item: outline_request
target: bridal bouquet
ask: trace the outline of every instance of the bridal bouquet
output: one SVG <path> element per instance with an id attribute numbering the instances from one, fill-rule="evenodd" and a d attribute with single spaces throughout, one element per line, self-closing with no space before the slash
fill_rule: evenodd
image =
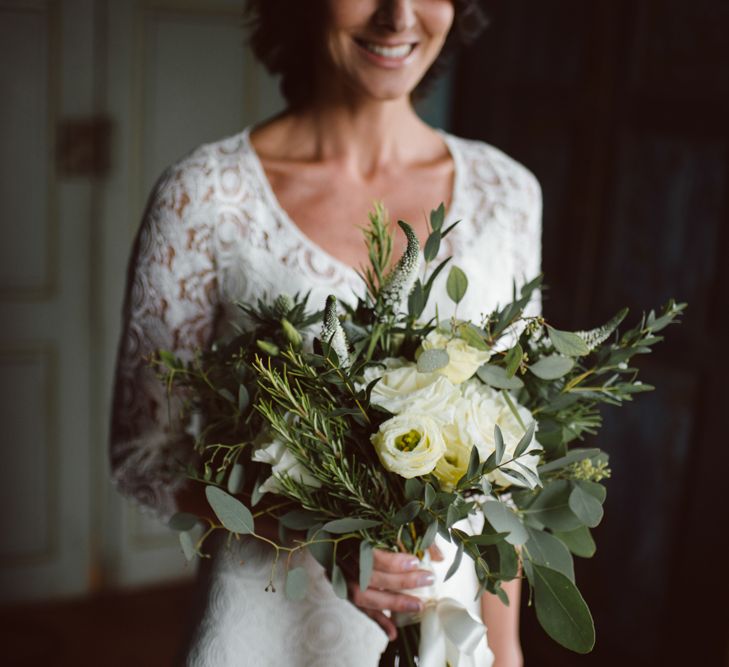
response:
<path id="1" fill-rule="evenodd" d="M 358 567 L 360 589 L 367 588 L 373 566 L 373 548 L 412 553 L 425 560 L 437 534 L 456 548 L 446 579 L 456 572 L 465 553 L 471 558 L 480 587 L 508 602 L 502 583 L 524 575 L 540 625 L 560 644 L 581 654 L 592 649 L 595 636 L 591 614 L 575 584 L 572 556 L 591 557 L 596 549 L 590 531 L 602 520 L 608 457 L 598 449 L 573 446 L 601 426 L 600 405 L 619 405 L 651 387 L 641 383 L 629 361 L 661 340 L 658 332 L 677 320 L 685 305 L 669 302 L 658 314 L 652 311 L 621 336 L 617 330 L 627 311 L 594 330 L 570 332 L 555 328 L 541 317 L 524 314 L 541 278 L 524 285 L 511 302 L 473 322 L 458 318 L 458 305 L 469 287 L 466 274 L 450 265 L 445 287 L 455 309 L 449 318 L 423 318 L 436 277 L 448 266 L 450 258 L 432 267 L 441 242 L 454 226 L 445 227 L 443 205 L 431 213 L 429 234 L 422 253 L 413 230 L 401 220 L 398 224 L 407 237 L 407 250 L 391 270 L 392 238 L 383 208 L 377 206 L 364 233 L 371 263 L 361 273 L 367 292 L 352 306 L 329 297 L 322 311 L 310 311 L 306 295 L 280 295 L 274 300 L 240 305 L 247 323 L 233 339 L 199 352 L 187 363 L 162 350 L 156 360 L 167 384 L 184 390 L 186 416 L 197 456 L 187 475 L 203 484 L 216 520 L 179 514 L 171 519 L 187 558 L 203 554 L 204 540 L 214 531 L 227 531 L 231 540 L 246 535 L 269 542 L 275 551 L 274 567 L 286 568 L 285 595 L 297 600 L 307 595 L 308 573 L 291 555 L 306 548 L 326 568 L 337 596 L 347 597 L 346 572 Z M 453 599 L 427 599 L 424 613 L 399 632 L 400 664 L 466 663 L 483 635 L 482 623 Z M 279 524 L 279 541 L 257 533 L 256 520 L 268 514 Z M 481 531 L 466 530 L 463 520 L 474 514 L 483 518 Z M 207 526 L 200 537 L 192 528 L 201 522 Z"/>

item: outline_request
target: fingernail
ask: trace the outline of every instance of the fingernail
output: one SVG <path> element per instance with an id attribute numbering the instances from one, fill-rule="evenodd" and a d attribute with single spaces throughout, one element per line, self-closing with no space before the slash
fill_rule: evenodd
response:
<path id="1" fill-rule="evenodd" d="M 408 559 L 404 564 L 403 566 L 405 570 L 411 570 L 415 569 L 419 566 L 420 562 L 417 558 L 411 558 L 413 559 Z"/>
<path id="2" fill-rule="evenodd" d="M 434 574 L 422 574 L 417 579 L 417 584 L 420 586 L 425 586 L 433 584 L 434 580 Z"/>
<path id="3" fill-rule="evenodd" d="M 416 601 L 408 601 L 405 606 L 408 611 L 412 611 L 415 612 L 420 611 L 421 607 L 420 603 Z"/>

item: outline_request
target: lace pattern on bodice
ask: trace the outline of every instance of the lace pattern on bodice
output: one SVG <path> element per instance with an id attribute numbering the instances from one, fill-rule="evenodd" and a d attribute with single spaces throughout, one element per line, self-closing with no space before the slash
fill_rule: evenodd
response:
<path id="1" fill-rule="evenodd" d="M 163 172 L 152 193 L 130 259 L 115 382 L 110 445 L 112 476 L 120 491 L 166 518 L 176 511 L 175 494 L 184 480 L 183 467 L 191 455 L 190 440 L 178 418 L 182 397 L 169 396 L 148 360 L 160 348 L 189 359 L 196 347 L 204 347 L 229 331 L 229 323 L 239 317 L 235 302 L 311 290 L 311 305 L 322 304 L 329 293 L 351 302 L 353 292 L 363 289 L 356 272 L 323 250 L 304 235 L 278 204 L 249 139 L 250 127 L 233 136 L 198 148 Z M 470 286 L 457 314 L 475 319 L 511 298 L 513 280 L 519 285 L 540 273 L 541 237 L 541 191 L 533 175 L 502 152 L 482 142 L 463 139 L 442 132 L 455 162 L 456 172 L 453 196 L 446 223 L 462 220 L 441 246 L 439 258 L 453 254 L 454 260 L 468 275 Z M 440 275 L 433 289 L 430 316 L 438 303 L 440 316 L 450 316 L 453 307 L 445 295 L 445 275 Z M 541 307 L 537 299 L 529 308 L 534 313 Z"/>

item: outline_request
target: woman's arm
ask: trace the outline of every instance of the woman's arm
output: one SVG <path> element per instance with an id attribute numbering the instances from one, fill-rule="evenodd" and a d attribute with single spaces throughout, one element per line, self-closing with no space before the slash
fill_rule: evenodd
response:
<path id="1" fill-rule="evenodd" d="M 181 472 L 192 453 L 191 440 L 179 418 L 181 400 L 179 395 L 169 396 L 150 361 L 159 349 L 166 349 L 183 358 L 189 358 L 196 347 L 207 345 L 212 337 L 217 310 L 216 299 L 217 289 L 211 238 L 212 221 L 199 213 L 205 202 L 198 201 L 201 188 L 195 186 L 184 160 L 162 174 L 150 198 L 129 262 L 121 333 L 117 359 L 109 452 L 113 480 L 121 492 L 166 518 L 177 510 L 177 493 L 183 488 L 184 476 Z"/>
<path id="2" fill-rule="evenodd" d="M 504 605 L 498 597 L 487 592 L 482 595 L 481 601 L 482 617 L 488 633 L 488 644 L 495 656 L 495 661 L 493 667 L 521 667 L 523 660 L 519 636 L 519 619 L 521 588 L 521 578 L 504 583 L 503 588 L 509 599 L 509 606 Z"/>

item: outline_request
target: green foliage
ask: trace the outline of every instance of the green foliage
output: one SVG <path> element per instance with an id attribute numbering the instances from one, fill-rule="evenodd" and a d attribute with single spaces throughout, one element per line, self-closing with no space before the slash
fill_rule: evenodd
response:
<path id="1" fill-rule="evenodd" d="M 305 567 L 297 567 L 289 570 L 287 573 L 285 585 L 285 594 L 287 598 L 295 601 L 304 599 L 308 591 L 309 578 Z"/>
<path id="2" fill-rule="evenodd" d="M 468 285 L 468 280 L 466 275 L 458 266 L 452 266 L 449 273 L 446 285 L 448 295 L 457 305 L 464 298 Z"/>
<path id="3" fill-rule="evenodd" d="M 595 641 L 595 633 L 594 624 L 587 605 L 576 587 L 569 578 L 560 572 L 532 562 L 534 600 L 538 620 L 547 633 L 557 642 L 563 646 L 578 653 L 587 653 L 593 649 Z"/>

